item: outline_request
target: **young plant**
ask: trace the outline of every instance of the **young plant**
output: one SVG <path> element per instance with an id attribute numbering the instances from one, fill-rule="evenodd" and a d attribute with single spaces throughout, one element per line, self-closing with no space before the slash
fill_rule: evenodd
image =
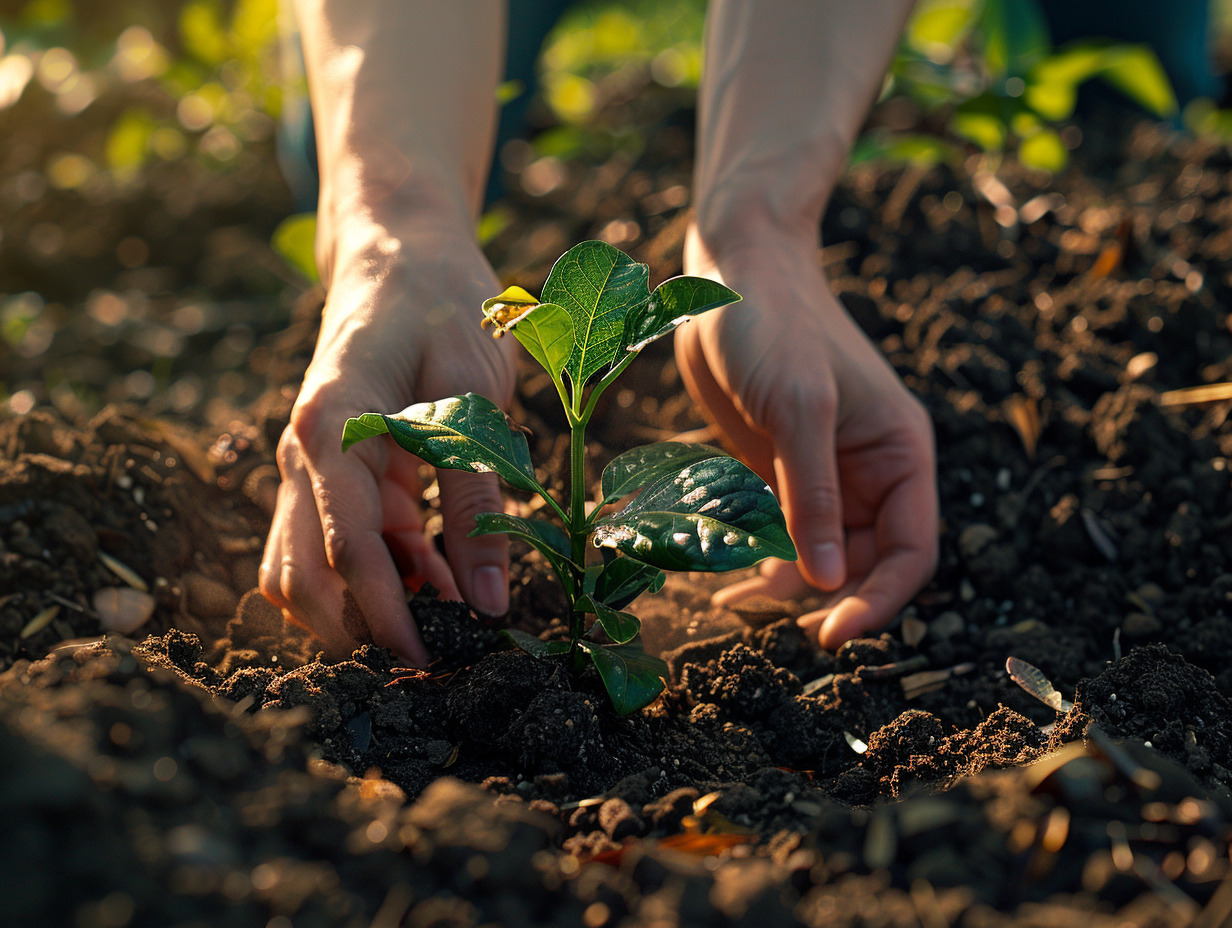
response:
<path id="1" fill-rule="evenodd" d="M 601 498 L 588 514 L 585 478 L 585 430 L 600 398 L 643 348 L 695 315 L 741 300 L 739 294 L 720 284 L 703 278 L 675 277 L 649 292 L 649 269 L 608 244 L 589 240 L 570 249 L 554 265 L 539 300 L 516 286 L 483 303 L 483 326 L 494 325 L 496 338 L 510 331 L 552 378 L 571 430 L 570 496 L 559 502 L 536 479 L 526 438 L 491 400 L 472 393 L 413 405 L 396 414 L 368 413 L 346 421 L 342 449 L 369 437 L 389 434 L 399 446 L 436 467 L 497 474 L 509 485 L 541 496 L 563 525 L 496 512 L 478 515 L 473 535 L 504 533 L 523 539 L 541 552 L 558 576 L 570 603 L 569 641 L 544 641 L 515 630 L 504 632 L 514 644 L 538 658 L 565 655 L 577 671 L 589 660 L 597 670 L 617 711 L 624 715 L 648 704 L 661 692 L 667 665 L 641 648 L 639 619 L 622 610 L 643 592 L 661 589 L 665 570 L 724 571 L 749 566 L 767 557 L 797 558 L 780 507 L 763 479 L 738 461 L 706 445 L 665 441 L 627 451 L 613 459 L 601 474 Z M 620 512 L 606 515 L 607 507 L 640 490 Z M 587 545 L 599 548 L 602 558 L 587 564 Z"/>

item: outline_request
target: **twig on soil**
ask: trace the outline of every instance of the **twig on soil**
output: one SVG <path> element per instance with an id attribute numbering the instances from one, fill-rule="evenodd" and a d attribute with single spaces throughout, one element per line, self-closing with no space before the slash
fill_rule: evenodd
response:
<path id="1" fill-rule="evenodd" d="M 1232 382 L 1224 382 L 1215 384 L 1204 385 L 1168 391 L 1159 396 L 1158 404 L 1163 407 L 1170 407 L 1213 402 L 1232 399 Z"/>
<path id="2" fill-rule="evenodd" d="M 975 663 L 966 662 L 947 668 L 920 672 L 903 677 L 899 682 L 903 689 L 905 698 L 909 700 L 941 688 L 953 677 L 966 674 L 975 670 Z"/>

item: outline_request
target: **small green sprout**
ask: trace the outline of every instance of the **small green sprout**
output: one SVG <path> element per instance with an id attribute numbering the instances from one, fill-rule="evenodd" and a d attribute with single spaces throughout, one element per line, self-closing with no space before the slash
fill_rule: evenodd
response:
<path id="1" fill-rule="evenodd" d="M 650 703 L 663 689 L 667 668 L 662 660 L 645 652 L 639 639 L 640 620 L 624 610 L 640 593 L 661 589 L 665 570 L 720 572 L 749 566 L 769 557 L 797 558 L 781 510 L 765 481 L 743 464 L 707 445 L 666 441 L 629 450 L 613 459 L 601 474 L 601 497 L 588 515 L 584 473 L 586 428 L 600 397 L 644 347 L 696 315 L 741 300 L 738 294 L 717 282 L 681 275 L 649 291 L 649 268 L 604 242 L 588 241 L 571 248 L 554 265 L 539 300 L 516 286 L 483 303 L 483 326 L 493 326 L 496 338 L 510 331 L 552 378 L 571 429 L 571 491 L 568 501 L 557 501 L 536 479 L 526 438 L 492 401 L 473 393 L 413 405 L 394 415 L 369 412 L 345 422 L 343 448 L 370 437 L 387 434 L 404 449 L 436 467 L 496 474 L 512 487 L 540 495 L 562 524 L 493 512 L 479 515 L 472 535 L 503 533 L 522 539 L 540 551 L 559 578 L 570 604 L 569 640 L 545 642 L 515 629 L 503 633 L 517 646 L 539 658 L 566 656 L 577 671 L 589 660 L 597 670 L 618 713 L 628 714 Z M 606 508 L 635 493 L 631 502 L 613 515 Z M 602 558 L 587 564 L 587 544 L 599 549 Z"/>

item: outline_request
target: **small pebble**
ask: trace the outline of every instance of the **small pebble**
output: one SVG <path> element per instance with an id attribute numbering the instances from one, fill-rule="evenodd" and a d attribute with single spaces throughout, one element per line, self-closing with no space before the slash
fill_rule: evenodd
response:
<path id="1" fill-rule="evenodd" d="M 938 615 L 929 625 L 930 634 L 940 640 L 947 640 L 962 634 L 965 629 L 965 622 L 962 616 L 954 611 L 945 611 Z"/>
<path id="2" fill-rule="evenodd" d="M 94 595 L 92 602 L 94 610 L 98 614 L 100 626 L 106 631 L 129 635 L 148 621 L 152 616 L 155 606 L 155 598 L 148 593 L 129 587 L 113 587 L 98 590 Z"/>
<path id="3" fill-rule="evenodd" d="M 1162 624 L 1156 617 L 1140 612 L 1133 612 L 1126 615 L 1121 627 L 1122 633 L 1128 638 L 1143 638 L 1158 634 L 1162 629 Z"/>

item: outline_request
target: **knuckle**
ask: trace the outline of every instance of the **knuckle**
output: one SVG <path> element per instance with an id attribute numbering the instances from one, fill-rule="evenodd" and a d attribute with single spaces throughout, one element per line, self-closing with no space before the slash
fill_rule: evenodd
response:
<path id="1" fill-rule="evenodd" d="M 307 577 L 301 567 L 289 559 L 284 559 L 278 567 L 277 574 L 277 584 L 283 598 L 290 604 L 302 603 L 311 596 L 313 585 Z"/>

